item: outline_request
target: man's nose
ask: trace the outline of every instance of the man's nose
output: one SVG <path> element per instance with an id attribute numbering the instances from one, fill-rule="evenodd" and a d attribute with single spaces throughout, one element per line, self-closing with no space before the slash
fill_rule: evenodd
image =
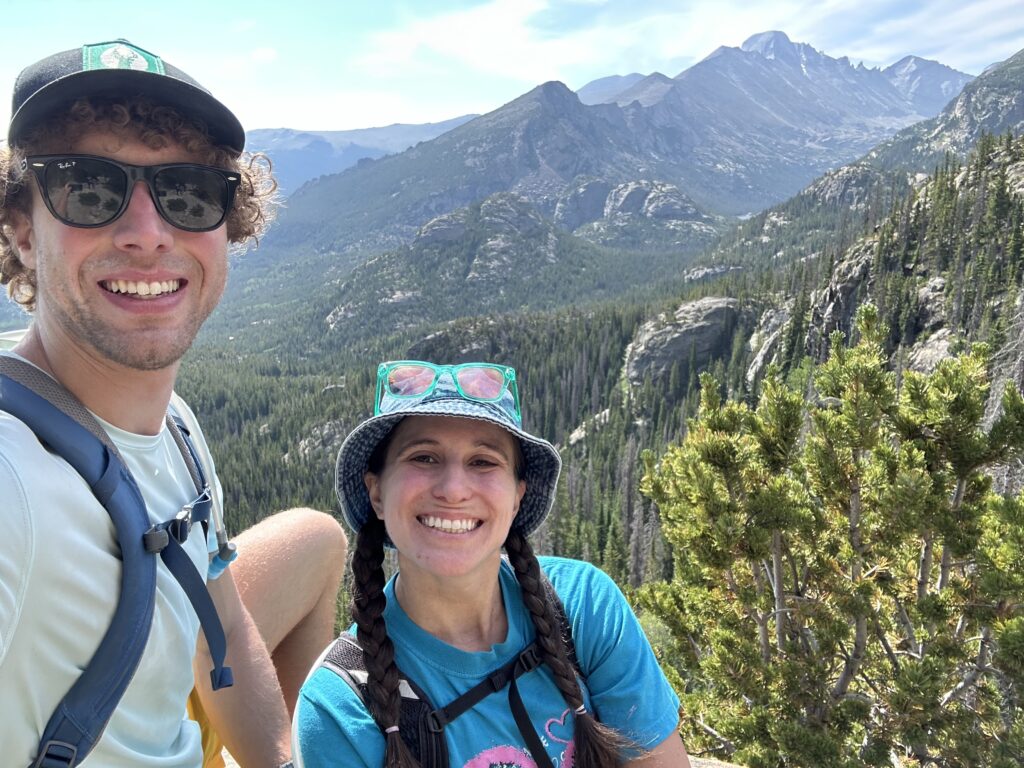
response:
<path id="1" fill-rule="evenodd" d="M 148 185 L 142 181 L 137 181 L 130 192 L 130 198 L 125 212 L 113 223 L 115 227 L 114 240 L 116 246 L 126 250 L 148 252 L 156 252 L 166 250 L 172 246 L 174 237 L 173 227 L 160 216 Z"/>

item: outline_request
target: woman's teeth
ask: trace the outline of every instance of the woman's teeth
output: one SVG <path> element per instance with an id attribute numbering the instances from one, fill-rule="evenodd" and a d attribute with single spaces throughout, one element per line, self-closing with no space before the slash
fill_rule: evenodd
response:
<path id="1" fill-rule="evenodd" d="M 422 516 L 418 518 L 421 523 L 430 528 L 441 530 L 447 533 L 466 533 L 476 528 L 480 524 L 480 520 L 468 519 L 458 519 L 454 520 L 432 516 Z"/>

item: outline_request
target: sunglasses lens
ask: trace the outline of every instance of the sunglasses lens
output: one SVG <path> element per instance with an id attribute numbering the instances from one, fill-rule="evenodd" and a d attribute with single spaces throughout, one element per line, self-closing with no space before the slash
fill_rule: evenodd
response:
<path id="1" fill-rule="evenodd" d="M 55 214 L 68 223 L 80 226 L 95 226 L 105 224 L 114 218 L 123 205 L 127 187 L 127 178 L 124 172 L 115 165 L 98 159 L 80 158 L 68 158 L 47 163 L 45 168 L 43 190 Z"/>
<path id="2" fill-rule="evenodd" d="M 393 368 L 388 372 L 386 386 L 388 394 L 395 396 L 410 396 L 422 394 L 428 390 L 434 381 L 435 372 L 432 368 L 420 365 L 401 365 Z"/>
<path id="3" fill-rule="evenodd" d="M 484 400 L 495 400 L 499 398 L 504 390 L 505 378 L 504 373 L 496 368 L 480 366 L 462 368 L 458 370 L 458 383 L 464 393 L 469 397 Z"/>
<path id="4" fill-rule="evenodd" d="M 199 231 L 212 229 L 218 226 L 224 219 L 230 204 L 231 193 L 227 182 L 221 174 L 211 169 L 195 166 L 173 166 L 159 170 L 153 181 L 159 208 L 168 221 L 181 229 Z"/>

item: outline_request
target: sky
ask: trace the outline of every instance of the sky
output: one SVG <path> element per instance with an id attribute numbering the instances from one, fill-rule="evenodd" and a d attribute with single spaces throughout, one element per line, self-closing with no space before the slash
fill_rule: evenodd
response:
<path id="1" fill-rule="evenodd" d="M 883 68 L 908 54 L 936 60 L 972 75 L 1024 48 L 1024 4 L 1019 0 L 378 0 L 279 0 L 270 4 L 255 0 L 178 0 L 163 3 L 115 2 L 111 0 L 7 0 L 3 5 L 4 54 L 0 63 L 0 119 L 9 122 L 9 92 L 20 69 L 50 53 L 123 37 L 185 70 L 234 111 L 247 129 L 285 127 L 304 130 L 336 130 L 439 121 L 466 114 L 490 112 L 544 82 L 558 79 L 574 90 L 597 78 L 631 73 L 677 75 L 721 46 L 740 46 L 750 35 L 775 29 L 828 55 Z"/>

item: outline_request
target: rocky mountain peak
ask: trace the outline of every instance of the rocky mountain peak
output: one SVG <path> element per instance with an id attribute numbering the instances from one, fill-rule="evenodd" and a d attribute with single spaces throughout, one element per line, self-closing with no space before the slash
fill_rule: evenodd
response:
<path id="1" fill-rule="evenodd" d="M 581 104 L 577 94 L 560 81 L 548 81 L 536 87 L 511 103 L 523 102 L 538 103 L 544 106 L 558 110 L 574 108 L 578 109 Z"/>
<path id="2" fill-rule="evenodd" d="M 953 99 L 973 78 L 969 75 L 946 66 L 936 61 L 925 59 L 915 56 L 906 56 L 883 70 L 882 73 L 905 98 L 912 103 L 920 114 L 935 114 Z"/>
<path id="3" fill-rule="evenodd" d="M 804 43 L 795 43 L 782 31 L 768 31 L 751 36 L 742 44 L 741 49 L 746 52 L 758 54 L 764 58 L 804 68 L 808 63 L 816 64 L 826 60 L 834 61 L 825 56 L 811 46 Z"/>
<path id="4" fill-rule="evenodd" d="M 947 152 L 963 156 L 983 133 L 998 134 L 1009 132 L 1016 134 L 1024 131 L 1024 93 L 1020 86 L 1024 73 L 1024 50 L 1002 62 L 988 68 L 978 77 L 969 81 L 952 101 L 934 118 L 920 122 L 904 130 L 871 151 L 867 156 L 868 162 L 883 168 L 902 168 L 928 171 L 941 162 Z"/>
<path id="5" fill-rule="evenodd" d="M 793 55 L 796 51 L 796 47 L 785 33 L 780 31 L 767 31 L 750 36 L 741 46 L 741 50 L 758 53 L 767 58 L 781 58 L 787 55 Z"/>

